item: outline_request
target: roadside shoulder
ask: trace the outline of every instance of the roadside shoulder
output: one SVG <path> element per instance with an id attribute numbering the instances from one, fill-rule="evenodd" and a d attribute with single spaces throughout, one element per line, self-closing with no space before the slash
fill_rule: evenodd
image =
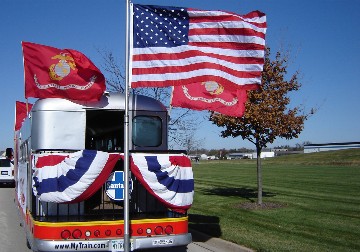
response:
<path id="1" fill-rule="evenodd" d="M 215 252 L 219 251 L 220 252 L 252 252 L 254 251 L 250 249 L 240 245 L 218 238 L 212 237 L 208 235 L 193 229 L 189 229 L 189 231 L 192 235 L 193 243 L 204 243 L 204 246 L 208 245 L 219 250 L 213 251 Z"/>

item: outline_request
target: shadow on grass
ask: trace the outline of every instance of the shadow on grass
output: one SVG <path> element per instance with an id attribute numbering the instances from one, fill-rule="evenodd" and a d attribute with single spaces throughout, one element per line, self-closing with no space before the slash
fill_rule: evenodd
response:
<path id="1" fill-rule="evenodd" d="M 221 230 L 219 223 L 219 217 L 215 216 L 210 216 L 195 214 L 189 214 L 189 227 L 190 231 L 192 230 L 193 241 L 201 242 L 205 242 L 206 241 L 212 237 L 220 237 L 222 233 Z M 205 234 L 207 235 L 202 235 Z"/>
<path id="2" fill-rule="evenodd" d="M 258 196 L 257 190 L 249 188 L 242 187 L 240 188 L 214 188 L 206 190 L 204 190 L 204 194 L 207 195 L 212 195 L 237 197 L 243 198 L 248 200 L 251 202 L 255 202 Z M 264 196 L 262 197 L 272 197 L 276 196 L 276 194 L 269 192 L 263 191 L 262 195 Z"/>
<path id="3" fill-rule="evenodd" d="M 220 225 L 220 218 L 217 216 L 211 216 L 196 214 L 189 214 L 189 229 L 196 232 L 192 232 L 194 241 L 202 242 L 206 241 L 212 237 L 221 237 L 222 233 Z M 237 197 L 245 199 L 254 204 L 257 200 L 257 189 L 254 189 L 242 187 L 243 188 L 215 188 L 211 189 L 203 190 L 203 194 L 208 195 L 214 195 L 228 197 Z M 276 196 L 276 194 L 269 192 L 263 191 L 263 198 Z M 200 235 L 200 233 L 207 234 L 205 235 Z"/>

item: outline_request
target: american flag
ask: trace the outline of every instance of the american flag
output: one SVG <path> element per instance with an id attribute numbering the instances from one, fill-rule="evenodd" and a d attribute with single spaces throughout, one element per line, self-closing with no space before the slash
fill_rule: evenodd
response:
<path id="1" fill-rule="evenodd" d="M 134 4 L 133 9 L 133 32 L 132 69 L 132 87 L 143 87 L 156 86 L 160 87 L 184 85 L 209 81 L 216 82 L 230 89 L 255 89 L 261 82 L 261 74 L 264 62 L 266 19 L 266 15 L 258 11 L 241 16 L 230 12 L 220 11 L 207 11 L 176 7 L 148 6 Z"/>

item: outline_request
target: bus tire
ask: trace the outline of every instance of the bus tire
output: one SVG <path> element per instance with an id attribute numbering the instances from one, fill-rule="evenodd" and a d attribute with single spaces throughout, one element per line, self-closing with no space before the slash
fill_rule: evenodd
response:
<path id="1" fill-rule="evenodd" d="M 26 244 L 29 250 L 30 248 L 31 250 L 31 246 L 29 242 L 28 238 L 26 238 Z"/>

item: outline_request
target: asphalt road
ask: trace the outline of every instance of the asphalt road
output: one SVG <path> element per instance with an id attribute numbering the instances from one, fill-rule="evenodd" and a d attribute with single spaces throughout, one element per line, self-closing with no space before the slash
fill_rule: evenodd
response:
<path id="1" fill-rule="evenodd" d="M 30 252 L 26 245 L 26 238 L 23 229 L 20 225 L 20 220 L 15 204 L 14 199 L 15 193 L 14 188 L 7 187 L 1 186 L 0 189 L 0 243 L 0 252 Z"/>
<path id="2" fill-rule="evenodd" d="M 14 188 L 8 187 L 0 186 L 0 252 L 31 252 L 26 245 L 26 240 L 24 230 L 20 225 L 20 221 L 14 200 L 15 193 Z M 246 248 L 238 246 L 232 243 L 227 242 L 217 238 L 212 238 L 192 230 L 193 242 L 184 248 L 172 248 L 170 252 L 243 252 L 247 252 L 251 251 Z M 144 252 L 166 252 L 170 249 L 154 249 L 143 251 Z"/>

